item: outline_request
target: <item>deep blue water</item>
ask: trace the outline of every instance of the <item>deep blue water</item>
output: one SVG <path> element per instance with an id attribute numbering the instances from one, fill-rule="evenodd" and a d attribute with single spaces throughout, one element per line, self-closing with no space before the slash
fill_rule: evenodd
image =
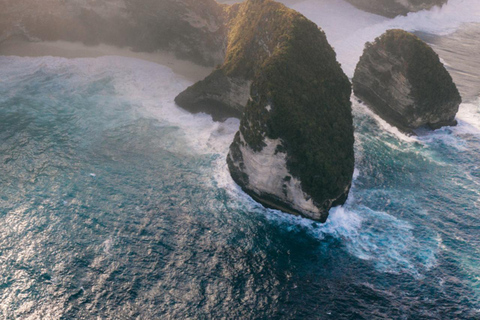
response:
<path id="1" fill-rule="evenodd" d="M 213 123 L 208 116 L 193 116 L 173 106 L 173 97 L 190 83 L 160 65 L 124 58 L 77 59 L 0 57 L 0 319 L 161 319 L 214 318 L 243 319 L 480 319 L 480 104 L 475 101 L 462 105 L 459 127 L 421 133 L 415 138 L 404 136 L 374 116 L 364 106 L 354 103 L 356 134 L 356 180 L 347 206 L 334 210 L 325 226 L 261 207 L 240 192 L 228 176 L 224 158 L 239 122 L 232 120 L 224 124 Z"/>

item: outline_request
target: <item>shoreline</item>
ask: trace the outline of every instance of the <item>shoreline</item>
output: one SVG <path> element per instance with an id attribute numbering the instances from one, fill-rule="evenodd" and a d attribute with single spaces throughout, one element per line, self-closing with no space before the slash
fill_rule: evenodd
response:
<path id="1" fill-rule="evenodd" d="M 17 38 L 13 38 L 4 41 L 0 43 L 0 56 L 38 57 L 49 56 L 71 59 L 80 58 L 96 58 L 106 56 L 119 56 L 139 59 L 155 63 L 166 66 L 171 69 L 175 73 L 190 81 L 195 82 L 202 80 L 212 72 L 213 68 L 204 67 L 189 61 L 178 59 L 174 54 L 166 52 L 144 53 L 146 52 L 135 52 L 128 48 L 120 48 L 113 46 L 102 44 L 94 46 L 88 46 L 80 42 L 52 41 L 32 42 Z"/>

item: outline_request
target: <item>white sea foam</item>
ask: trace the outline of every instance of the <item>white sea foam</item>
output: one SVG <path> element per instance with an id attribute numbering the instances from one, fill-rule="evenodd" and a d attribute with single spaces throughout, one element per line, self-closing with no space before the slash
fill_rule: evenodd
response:
<path id="1" fill-rule="evenodd" d="M 459 125 L 453 129 L 457 134 L 480 134 L 480 97 L 477 100 L 471 103 L 465 103 L 461 105 L 458 113 L 456 117 L 459 123 Z"/>
<path id="2" fill-rule="evenodd" d="M 139 105 L 138 111 L 143 116 L 153 118 L 170 126 L 179 127 L 181 136 L 172 147 L 172 151 L 179 153 L 210 154 L 214 157 L 213 161 L 214 169 L 212 183 L 217 187 L 223 188 L 234 193 L 238 193 L 240 189 L 236 185 L 230 175 L 226 163 L 226 156 L 230 145 L 239 127 L 239 119 L 229 118 L 224 122 L 214 122 L 208 114 L 192 114 L 178 107 L 174 101 L 175 96 L 193 83 L 175 74 L 167 67 L 146 61 L 128 58 L 112 57 L 96 59 L 108 69 L 114 67 L 120 70 L 115 80 L 117 91 L 132 102 Z M 186 144 L 181 144 L 182 139 Z"/>
<path id="3" fill-rule="evenodd" d="M 358 258 L 372 263 L 378 271 L 397 274 L 402 273 L 407 273 L 418 279 L 423 278 L 424 272 L 436 266 L 437 262 L 436 255 L 440 247 L 441 239 L 438 235 L 430 237 L 419 238 L 414 235 L 414 227 L 410 224 L 385 212 L 373 210 L 359 203 L 356 198 L 356 188 L 357 180 L 361 175 L 361 170 L 356 167 L 351 191 L 347 203 L 343 206 L 332 208 L 326 224 L 315 223 L 311 220 L 263 207 L 241 191 L 239 187 L 230 185 L 228 189 L 231 196 L 239 200 L 244 207 L 238 207 L 239 210 L 245 210 L 264 214 L 272 223 L 277 224 L 288 232 L 305 232 L 318 239 L 323 240 L 329 237 L 341 240 L 347 251 Z"/>
<path id="4" fill-rule="evenodd" d="M 405 142 L 416 142 L 419 140 L 414 136 L 409 136 L 402 132 L 396 127 L 391 125 L 384 120 L 379 116 L 372 111 L 364 104 L 357 101 L 353 96 L 352 101 L 352 108 L 357 110 L 364 114 L 370 115 L 378 124 L 381 128 L 397 138 Z"/>
<path id="5" fill-rule="evenodd" d="M 76 86 L 82 86 L 98 80 L 108 78 L 112 81 L 118 96 L 128 101 L 131 105 L 136 106 L 136 117 L 157 119 L 161 125 L 179 127 L 179 135 L 175 142 L 168 145 L 170 151 L 182 154 L 211 154 L 216 167 L 213 183 L 220 187 L 236 189 L 227 168 L 225 159 L 230 145 L 239 126 L 239 120 L 233 118 L 221 123 L 213 121 L 210 115 L 202 114 L 192 114 L 176 106 L 174 102 L 175 96 L 193 83 L 176 74 L 168 67 L 151 62 L 128 57 L 106 56 L 107 57 L 70 59 L 54 57 L 22 58 L 18 57 L 0 57 L 0 63 L 3 69 L 15 69 L 15 72 L 4 72 L 0 75 L 13 75 L 19 78 L 30 77 L 37 72 L 51 73 L 53 75 L 59 75 L 67 73 L 76 78 Z M 0 78 L 0 80 L 7 83 L 14 79 Z"/>
<path id="6" fill-rule="evenodd" d="M 418 136 L 418 142 L 424 145 L 431 145 L 440 142 L 445 145 L 462 152 L 469 150 L 468 141 L 471 136 L 480 136 L 480 99 L 475 102 L 462 104 L 456 118 L 458 122 L 458 126 L 448 127 L 443 127 L 432 132 L 427 132 Z M 432 159 L 437 158 L 432 155 Z"/>
<path id="7" fill-rule="evenodd" d="M 235 185 L 229 174 L 225 161 L 228 148 L 239 125 L 238 120 L 231 119 L 224 123 L 214 123 L 211 117 L 203 114 L 193 115 L 175 106 L 173 99 L 177 93 L 192 83 L 176 75 L 168 68 L 157 64 L 130 58 L 110 57 L 91 59 L 66 59 L 46 57 L 44 58 L 10 58 L 8 67 L 21 69 L 20 78 L 39 71 L 55 74 L 70 72 L 86 83 L 104 78 L 111 78 L 118 95 L 137 106 L 136 112 L 142 117 L 151 117 L 166 125 L 179 127 L 183 138 L 175 141 L 180 145 L 171 146 L 172 151 L 183 153 L 195 153 L 216 155 L 214 162 L 213 182 L 218 187 L 224 188 L 244 205 L 257 212 L 265 212 L 266 216 L 293 230 L 297 228 L 307 228 L 312 235 L 321 239 L 332 236 L 345 242 L 347 250 L 361 259 L 370 260 L 381 270 L 393 272 L 392 270 L 405 270 L 416 275 L 418 266 L 409 260 L 410 252 L 407 254 L 404 248 L 408 246 L 415 248 L 416 244 L 409 227 L 385 213 L 375 212 L 355 205 L 355 188 L 353 188 L 349 202 L 346 206 L 332 209 L 329 219 L 325 225 L 312 226 L 312 221 L 266 209 L 254 202 Z M 356 178 L 360 175 L 362 170 L 356 169 Z M 187 144 L 181 144 L 182 139 Z"/>
<path id="8" fill-rule="evenodd" d="M 310 220 L 294 216 L 274 210 L 264 209 L 268 219 L 275 223 L 280 225 L 290 232 L 298 232 L 302 230 L 319 239 L 324 239 L 328 237 L 333 237 L 342 241 L 348 252 L 360 259 L 370 261 L 378 271 L 398 274 L 404 272 L 408 273 L 419 279 L 423 277 L 423 273 L 436 265 L 436 254 L 439 248 L 439 241 L 436 236 L 431 239 L 418 239 L 413 232 L 413 226 L 406 222 L 384 212 L 372 210 L 366 207 L 357 205 L 354 200 L 349 200 L 345 206 L 337 207 L 331 209 L 329 218 L 325 224 L 315 224 Z M 251 210 L 263 210 L 252 201 Z"/>
<path id="9" fill-rule="evenodd" d="M 224 123 L 216 123 L 206 114 L 193 115 L 175 106 L 173 100 L 176 94 L 192 83 L 172 72 L 168 67 L 131 58 L 111 57 L 92 59 L 78 59 L 72 60 L 48 57 L 40 58 L 0 58 L 1 68 L 16 68 L 16 77 L 28 77 L 39 71 L 56 74 L 73 73 L 77 76 L 83 78 L 85 83 L 106 77 L 111 77 L 119 94 L 132 103 L 138 106 L 137 112 L 143 117 L 153 118 L 167 126 L 178 126 L 183 137 L 171 149 L 180 153 L 212 154 L 217 157 L 214 160 L 213 181 L 218 187 L 223 188 L 239 202 L 242 208 L 264 215 L 271 221 L 290 232 L 305 230 L 311 235 L 319 239 L 330 237 L 340 240 L 350 254 L 373 264 L 379 271 L 397 273 L 409 273 L 417 278 L 422 278 L 422 273 L 436 266 L 436 253 L 445 247 L 439 234 L 420 239 L 414 235 L 414 226 L 383 211 L 376 211 L 362 205 L 356 189 L 357 180 L 362 178 L 362 168 L 356 167 L 353 186 L 347 205 L 332 209 L 327 223 L 320 225 L 306 219 L 264 208 L 244 194 L 231 178 L 226 165 L 225 160 L 228 148 L 239 125 L 238 120 L 231 119 Z M 395 138 L 403 145 L 411 146 L 417 142 L 428 144 L 437 139 L 451 139 L 451 145 L 461 146 L 463 135 L 478 135 L 480 131 L 480 101 L 468 104 L 462 104 L 458 117 L 459 123 L 457 127 L 440 129 L 425 137 L 410 137 L 403 134 L 369 111 L 366 107 L 354 102 L 354 107 L 362 114 L 369 113 L 386 133 Z M 362 13 L 367 19 L 363 28 L 380 31 L 375 28 L 368 28 L 368 23 L 374 21 L 382 25 L 392 21 L 379 17 Z M 348 51 L 344 48 L 342 57 L 351 67 L 356 61 L 358 52 L 349 56 Z M 115 244 L 114 239 L 107 239 L 104 244 L 105 252 L 109 253 Z M 16 219 L 12 225 L 18 234 L 18 228 L 28 227 Z M 359 10 L 349 7 L 351 15 L 359 14 Z M 0 81 L 8 83 L 11 79 L 3 77 Z M 440 15 L 443 9 L 434 11 L 434 15 Z M 391 20 L 405 19 L 414 19 L 410 16 Z M 461 1 L 450 0 L 451 5 Z M 428 12 L 414 15 L 432 15 Z M 14 214 L 9 217 L 19 217 L 23 215 Z M 339 43 L 342 33 L 338 31 Z M 348 38 L 356 38 L 349 34 Z M 330 18 L 331 24 L 336 23 Z M 339 19 L 338 24 L 344 23 Z"/>
<path id="10" fill-rule="evenodd" d="M 126 70 L 118 82 L 118 91 L 125 94 L 131 99 L 141 104 L 140 111 L 147 115 L 181 128 L 186 140 L 190 143 L 189 147 L 196 152 L 225 154 L 239 126 L 239 121 L 235 119 L 229 119 L 223 123 L 213 122 L 211 116 L 204 114 L 192 114 L 176 106 L 174 102 L 175 96 L 193 83 L 179 78 L 169 68 L 156 64 L 134 59 L 121 62 Z"/>

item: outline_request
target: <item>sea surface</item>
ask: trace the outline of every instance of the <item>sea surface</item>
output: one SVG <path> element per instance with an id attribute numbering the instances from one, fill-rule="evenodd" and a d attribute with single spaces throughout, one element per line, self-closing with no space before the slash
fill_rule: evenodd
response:
<path id="1" fill-rule="evenodd" d="M 415 319 L 480 319 L 480 75 L 478 45 L 472 38 L 480 34 L 480 4 L 476 1 L 450 0 L 446 7 L 390 20 L 359 11 L 343 1 L 299 1 L 292 5 L 324 28 L 347 75 L 351 76 L 365 41 L 370 41 L 390 27 L 400 27 L 416 32 L 432 44 L 455 78 L 464 98 L 457 118 L 460 125 L 429 132 L 419 132 L 417 137 L 406 136 L 384 122 L 352 96 L 356 142 L 356 168 L 354 184 L 347 205 L 332 210 L 329 220 L 324 225 L 262 207 L 245 195 L 231 180 L 224 160 L 239 123 L 237 119 L 215 124 L 208 115 L 192 115 L 176 107 L 172 99 L 191 83 L 161 64 L 115 56 L 85 59 L 0 57 L 0 319 Z"/>

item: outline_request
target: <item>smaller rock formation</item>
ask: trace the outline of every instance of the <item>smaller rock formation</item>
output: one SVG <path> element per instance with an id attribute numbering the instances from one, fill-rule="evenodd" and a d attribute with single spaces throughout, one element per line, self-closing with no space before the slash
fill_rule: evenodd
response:
<path id="1" fill-rule="evenodd" d="M 401 15 L 406 15 L 410 12 L 415 12 L 423 10 L 428 10 L 435 6 L 442 6 L 447 3 L 448 0 L 345 0 L 362 10 L 392 18 Z"/>
<path id="2" fill-rule="evenodd" d="M 402 30 L 389 30 L 373 43 L 367 43 L 363 54 L 356 68 L 353 80 L 353 89 L 356 96 L 365 101 L 367 105 L 386 121 L 407 133 L 413 133 L 414 129 L 425 126 L 435 129 L 445 126 L 456 125 L 455 117 L 461 102 L 461 97 L 450 75 L 441 62 L 437 54 L 424 42 L 414 35 Z"/>

